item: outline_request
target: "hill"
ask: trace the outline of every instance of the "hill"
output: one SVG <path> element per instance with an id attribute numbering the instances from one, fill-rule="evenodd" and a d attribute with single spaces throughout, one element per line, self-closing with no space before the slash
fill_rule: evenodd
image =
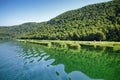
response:
<path id="1" fill-rule="evenodd" d="M 54 18 L 47 22 L 41 23 L 31 23 L 31 24 L 26 26 L 25 24 L 17 26 L 9 27 L 11 28 L 2 28 L 3 30 L 2 31 L 7 30 L 8 33 L 4 32 L 0 33 L 0 35 L 7 35 L 12 36 L 12 38 L 32 39 L 49 39 L 54 40 L 58 39 L 63 40 L 80 40 L 91 41 L 95 40 L 100 41 L 98 40 L 115 41 L 120 41 L 120 4 L 119 0 L 116 0 L 112 1 L 103 3 L 95 4 L 86 6 L 79 9 L 69 11 L 62 14 Z M 1 28 L 0 29 L 1 30 Z"/>
<path id="2" fill-rule="evenodd" d="M 0 27 L 0 39 L 5 39 L 16 38 L 21 37 L 25 34 L 31 31 L 36 27 L 36 28 L 42 26 L 40 25 L 44 24 L 44 22 L 42 23 L 28 22 L 30 23 L 25 23 L 20 25 L 5 27 L 6 26 Z"/>

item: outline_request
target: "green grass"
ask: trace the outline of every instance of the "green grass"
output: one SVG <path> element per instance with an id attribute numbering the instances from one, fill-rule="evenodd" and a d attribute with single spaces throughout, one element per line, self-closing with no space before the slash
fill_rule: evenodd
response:
<path id="1" fill-rule="evenodd" d="M 27 42 L 37 44 L 49 47 L 51 47 L 51 43 L 46 41 L 42 41 L 34 40 L 19 40 L 17 41 L 23 42 Z"/>
<path id="2" fill-rule="evenodd" d="M 52 47 L 65 48 L 77 50 L 81 48 L 81 46 L 84 46 L 82 45 L 87 46 L 99 47 L 103 47 L 112 48 L 114 50 L 120 50 L 120 42 L 115 42 L 101 41 L 65 41 L 61 40 L 63 41 L 59 40 L 19 40 L 21 39 L 17 40 L 17 41 L 26 42 L 37 44 L 42 45 L 49 47 Z"/>

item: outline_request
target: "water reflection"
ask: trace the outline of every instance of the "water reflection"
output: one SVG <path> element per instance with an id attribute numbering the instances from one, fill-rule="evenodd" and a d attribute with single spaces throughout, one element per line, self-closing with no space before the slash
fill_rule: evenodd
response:
<path id="1" fill-rule="evenodd" d="M 87 45 L 81 44 L 81 48 L 84 49 L 88 50 L 92 50 L 95 51 L 93 50 L 105 52 L 109 52 L 112 53 L 110 52 L 116 53 L 120 53 L 120 47 L 116 46 L 101 46 L 91 45 Z"/>
<path id="2" fill-rule="evenodd" d="M 27 46 L 29 48 L 24 48 L 25 46 L 24 47 L 25 44 L 21 45 L 24 46 L 23 49 L 25 49 L 27 50 L 22 52 L 28 52 L 29 51 L 33 53 L 33 56 L 35 54 L 31 51 L 38 51 L 35 53 L 39 55 L 39 57 L 43 58 L 45 57 L 45 59 L 42 59 L 46 61 L 48 60 L 54 59 L 54 61 L 47 67 L 55 65 L 54 66 L 54 67 L 59 66 L 57 65 L 61 64 L 63 65 L 63 69 L 60 68 L 61 71 L 62 69 L 64 73 L 61 74 L 66 75 L 64 80 L 68 79 L 69 80 L 76 80 L 77 78 L 81 79 L 86 80 L 91 78 L 96 80 L 97 79 L 114 80 L 119 80 L 120 78 L 119 76 L 120 72 L 120 63 L 119 65 L 120 60 L 120 56 L 115 50 L 115 52 L 110 49 L 108 50 L 107 51 L 106 47 L 102 47 L 96 46 L 95 48 L 92 46 L 83 46 L 81 50 L 73 51 L 75 50 L 56 48 L 48 48 L 41 46 L 33 44 L 26 44 Z M 60 75 L 60 72 L 58 71 L 56 72 L 52 74 Z M 38 61 L 41 62 L 41 59 Z M 31 57 L 33 58 L 35 56 Z M 32 46 L 31 48 L 29 47 Z M 23 53 L 25 54 L 27 53 Z M 48 56 L 46 57 L 44 56 Z M 32 50 L 33 49 L 35 50 Z M 87 75 L 89 76 L 86 76 Z"/>
<path id="3" fill-rule="evenodd" d="M 49 48 L 34 44 L 27 43 L 7 42 L 1 42 L 0 45 L 0 80 L 92 80 L 90 79 L 96 80 L 98 79 L 103 80 L 101 79 L 110 80 L 120 80 L 120 75 L 119 77 L 120 71 L 120 56 L 119 52 L 114 51 L 106 50 L 106 48 L 101 48 L 101 47 L 93 49 L 91 47 L 85 48 L 82 47 L 81 50 L 76 50 L 76 51 L 68 49 L 54 48 L 54 47 Z"/>
<path id="4" fill-rule="evenodd" d="M 24 63 L 24 68 L 27 70 L 25 71 L 28 76 L 29 73 L 29 76 L 30 74 L 29 79 L 39 80 L 91 80 L 91 78 L 90 78 L 86 75 L 83 73 L 79 71 L 74 71 L 68 72 L 70 73 L 65 72 L 65 68 L 67 68 L 62 64 L 58 63 L 55 65 L 52 64 L 57 61 L 56 60 L 56 59 L 51 57 L 51 55 L 44 51 L 44 49 L 37 45 L 21 43 L 20 46 L 21 49 L 19 49 L 20 54 L 19 55 L 25 59 L 23 59 Z M 57 54 L 56 52 L 55 54 Z"/>

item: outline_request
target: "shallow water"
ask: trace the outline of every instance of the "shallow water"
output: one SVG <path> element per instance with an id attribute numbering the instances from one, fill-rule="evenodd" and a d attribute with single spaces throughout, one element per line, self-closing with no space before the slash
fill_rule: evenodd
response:
<path id="1" fill-rule="evenodd" d="M 64 49 L 56 48 L 49 48 L 34 44 L 26 43 L 22 43 L 11 41 L 0 41 L 0 80 L 92 80 L 90 79 L 97 80 L 120 80 L 120 75 L 119 77 L 120 71 L 120 56 L 119 52 L 115 52 L 110 50 L 100 49 L 92 49 L 88 47 L 87 48 L 83 47 L 84 48 L 77 51 Z"/>

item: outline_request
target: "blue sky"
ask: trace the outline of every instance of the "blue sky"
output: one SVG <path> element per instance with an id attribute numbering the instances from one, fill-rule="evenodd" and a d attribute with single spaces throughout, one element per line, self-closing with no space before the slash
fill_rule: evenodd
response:
<path id="1" fill-rule="evenodd" d="M 28 22 L 40 22 L 47 21 L 55 17 L 60 14 L 69 10 L 71 10 L 83 7 L 84 6 L 91 4 L 103 2 L 109 1 L 111 0 L 0 0 L 0 26 L 9 26 L 16 25 Z"/>

